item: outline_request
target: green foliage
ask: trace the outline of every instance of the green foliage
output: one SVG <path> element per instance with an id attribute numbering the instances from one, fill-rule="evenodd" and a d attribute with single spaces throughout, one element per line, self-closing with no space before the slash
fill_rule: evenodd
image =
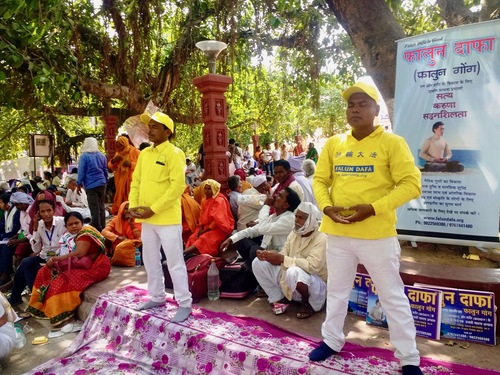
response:
<path id="1" fill-rule="evenodd" d="M 0 158 L 9 158 L 26 149 L 27 135 L 32 132 L 48 132 L 61 139 L 59 156 L 64 159 L 71 151 L 71 139 L 82 133 L 101 131 L 87 128 L 87 122 L 70 116 L 77 114 L 99 116 L 114 110 L 122 110 L 122 120 L 141 111 L 150 99 L 178 120 L 177 143 L 190 157 L 194 157 L 201 142 L 200 95 L 191 80 L 207 72 L 205 57 L 194 47 L 197 41 L 208 39 L 222 40 L 229 45 L 218 60 L 218 72 L 233 77 L 234 81 L 227 92 L 229 136 L 239 140 L 241 144 L 249 143 L 255 123 L 263 143 L 270 141 L 292 141 L 298 125 L 302 133 L 312 134 L 319 126 L 327 136 L 337 132 L 345 125 L 344 108 L 339 91 L 365 72 L 351 42 L 323 0 L 179 0 L 172 2 L 157 0 L 107 0 L 96 10 L 92 0 L 22 0 L 14 1 L 0 0 L 0 117 L 4 120 L 0 128 Z M 435 8 L 428 0 L 387 0 L 389 7 L 408 36 L 445 27 Z M 466 6 L 479 5 L 479 0 L 466 0 Z"/>
<path id="2" fill-rule="evenodd" d="M 386 1 L 398 23 L 402 26 L 407 36 L 412 36 L 445 28 L 446 24 L 440 16 L 438 11 L 434 4 L 433 4 L 427 0 L 388 0 Z"/>
<path id="3" fill-rule="evenodd" d="M 82 142 L 85 137 L 91 135 L 102 139 L 103 127 L 99 120 L 95 121 L 95 125 L 91 125 L 89 118 L 78 118 L 71 116 L 55 116 L 47 114 L 36 116 L 35 114 L 22 110 L 4 108 L 0 110 L 0 121 L 7 130 L 0 135 L 0 160 L 13 159 L 18 158 L 27 154 L 29 149 L 29 138 L 30 134 L 50 134 L 54 135 L 56 164 L 65 164 L 69 162 L 69 158 L 76 155 Z"/>

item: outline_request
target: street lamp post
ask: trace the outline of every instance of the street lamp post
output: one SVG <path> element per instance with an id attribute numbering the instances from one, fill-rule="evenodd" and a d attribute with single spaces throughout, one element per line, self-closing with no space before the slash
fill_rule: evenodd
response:
<path id="1" fill-rule="evenodd" d="M 227 185 L 227 180 L 229 176 L 229 162 L 226 153 L 228 145 L 228 130 L 226 125 L 227 117 L 227 107 L 225 93 L 228 87 L 232 82 L 232 78 L 227 76 L 216 74 L 216 61 L 217 57 L 222 50 L 226 48 L 226 43 L 215 41 L 202 41 L 195 44 L 197 47 L 204 52 L 207 58 L 209 67 L 209 73 L 205 75 L 193 79 L 193 83 L 198 89 L 202 95 L 201 104 L 202 121 L 204 122 L 203 133 L 203 150 L 205 154 L 203 179 L 214 179 L 220 183 L 224 189 Z"/>

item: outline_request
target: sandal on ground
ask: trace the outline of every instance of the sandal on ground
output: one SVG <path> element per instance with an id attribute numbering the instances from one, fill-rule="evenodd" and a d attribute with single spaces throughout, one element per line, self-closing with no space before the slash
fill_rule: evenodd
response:
<path id="1" fill-rule="evenodd" d="M 60 329 L 62 332 L 67 333 L 77 332 L 81 331 L 83 323 L 83 322 L 77 320 L 77 321 L 72 322 L 65 325 Z"/>
<path id="2" fill-rule="evenodd" d="M 63 336 L 64 336 L 65 333 L 60 330 L 53 330 L 48 333 L 47 338 L 51 339 L 56 338 Z"/>
<path id="3" fill-rule="evenodd" d="M 314 310 L 313 309 L 309 303 L 302 303 L 299 311 L 297 312 L 296 317 L 299 319 L 305 319 L 309 318 L 314 314 Z"/>
<path id="4" fill-rule="evenodd" d="M 254 294 L 256 298 L 264 298 L 268 297 L 267 293 L 260 287 L 258 287 L 255 292 Z"/>
<path id="5" fill-rule="evenodd" d="M 279 315 L 284 313 L 287 309 L 289 306 L 289 304 L 288 303 L 284 303 L 277 302 L 273 303 L 272 311 L 273 311 L 275 315 Z"/>

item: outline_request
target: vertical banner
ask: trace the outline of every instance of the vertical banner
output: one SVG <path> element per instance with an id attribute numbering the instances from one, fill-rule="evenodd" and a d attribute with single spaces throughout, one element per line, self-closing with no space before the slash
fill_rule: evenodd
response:
<path id="1" fill-rule="evenodd" d="M 394 122 L 394 132 L 405 138 L 422 173 L 422 196 L 398 209 L 398 233 L 402 239 L 415 240 L 424 237 L 430 242 L 457 243 L 481 246 L 499 242 L 500 164 L 499 142 L 500 138 L 500 103 L 498 96 L 500 89 L 500 21 L 497 20 L 458 27 L 404 39 L 398 42 Z"/>

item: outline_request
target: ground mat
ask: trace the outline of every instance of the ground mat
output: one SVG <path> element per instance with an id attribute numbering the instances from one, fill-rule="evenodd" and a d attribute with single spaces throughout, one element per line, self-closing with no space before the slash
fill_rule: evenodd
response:
<path id="1" fill-rule="evenodd" d="M 174 301 L 168 299 L 166 306 L 144 311 L 134 311 L 139 304 L 147 299 L 147 291 L 130 286 L 106 293 L 99 297 L 81 332 L 69 348 L 52 360 L 32 370 L 30 374 L 64 375 L 69 374 L 83 375 L 90 374 L 260 374 L 362 374 L 393 375 L 400 374 L 399 364 L 393 356 L 392 351 L 347 344 L 341 353 L 322 363 L 316 364 L 308 361 L 308 353 L 319 343 L 319 339 L 304 337 L 282 329 L 259 319 L 233 316 L 225 313 L 219 313 L 195 306 L 191 317 L 183 323 L 170 323 L 177 307 Z M 499 372 L 462 365 L 436 361 L 423 358 L 421 366 L 425 374 L 464 374 L 471 375 L 500 374 Z"/>

